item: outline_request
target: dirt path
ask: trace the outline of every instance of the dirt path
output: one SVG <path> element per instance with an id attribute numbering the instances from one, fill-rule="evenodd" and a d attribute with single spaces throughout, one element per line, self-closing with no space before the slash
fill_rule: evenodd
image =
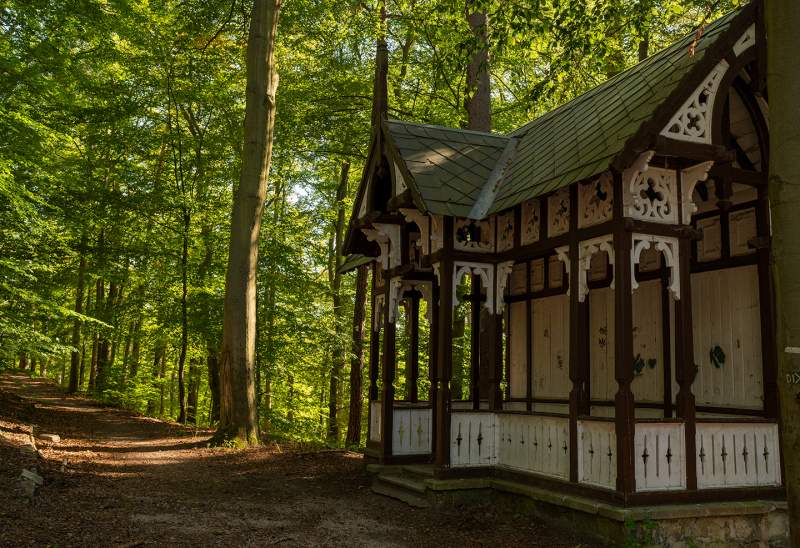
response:
<path id="1" fill-rule="evenodd" d="M 243 450 L 206 449 L 207 431 L 198 431 L 104 407 L 89 400 L 63 397 L 58 388 L 43 380 L 9 373 L 0 376 L 0 545 L 119 546 L 167 545 L 394 546 L 576 546 L 580 540 L 528 517 L 495 512 L 488 507 L 444 511 L 418 510 L 370 492 L 361 454 L 345 452 L 304 452 L 273 447 Z M 37 462 L 45 483 L 31 504 L 21 493 L 17 479 L 22 468 Z M 63 440 L 56 445 L 36 440 L 42 457 L 23 451 L 31 425 L 39 432 L 58 433 Z M 10 394 L 23 397 L 25 402 L 16 401 Z"/>

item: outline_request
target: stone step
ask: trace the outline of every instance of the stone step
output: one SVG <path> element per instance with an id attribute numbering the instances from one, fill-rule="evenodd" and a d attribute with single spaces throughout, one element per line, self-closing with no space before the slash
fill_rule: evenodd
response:
<path id="1" fill-rule="evenodd" d="M 384 481 L 380 478 L 376 478 L 371 487 L 371 489 L 374 493 L 389 497 L 403 502 L 413 507 L 420 508 L 428 508 L 432 505 L 425 497 L 407 489 Z"/>
<path id="2" fill-rule="evenodd" d="M 414 476 L 418 476 L 426 478 L 434 478 L 434 467 L 431 465 L 418 464 L 416 465 L 406 465 L 402 467 L 404 472 Z"/>
<path id="3" fill-rule="evenodd" d="M 390 474 L 380 474 L 377 479 L 386 483 L 388 483 L 398 487 L 410 490 L 420 494 L 424 494 L 426 490 L 426 487 L 422 480 L 413 477 Z"/>

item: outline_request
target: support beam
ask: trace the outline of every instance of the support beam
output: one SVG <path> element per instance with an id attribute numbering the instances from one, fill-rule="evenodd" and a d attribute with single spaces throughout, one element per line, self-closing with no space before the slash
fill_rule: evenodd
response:
<path id="1" fill-rule="evenodd" d="M 415 291 L 408 299 L 408 323 L 410 332 L 408 354 L 408 361 L 406 369 L 406 398 L 411 402 L 416 403 L 418 399 L 419 356 L 419 294 Z"/>
<path id="2" fill-rule="evenodd" d="M 679 272 L 681 287 L 681 299 L 675 302 L 676 324 L 675 334 L 676 338 L 676 366 L 675 377 L 679 388 L 676 397 L 676 405 L 677 417 L 684 421 L 687 486 L 687 490 L 697 490 L 696 459 L 696 418 L 695 397 L 691 390 L 696 374 L 693 340 L 691 274 L 690 270 L 691 240 L 682 237 L 679 241 Z"/>
<path id="3" fill-rule="evenodd" d="M 390 300 L 391 284 L 389 279 L 384 278 L 384 302 L 388 304 L 384 305 L 383 328 L 384 333 L 383 340 L 382 403 L 381 411 L 382 415 L 382 451 L 384 460 L 390 460 L 392 455 L 393 407 L 395 396 L 394 384 L 396 369 L 396 333 L 395 324 L 391 319 L 391 311 Z"/>
<path id="4" fill-rule="evenodd" d="M 778 359 L 777 355 L 775 321 L 776 316 L 773 280 L 770 270 L 770 265 L 772 261 L 771 245 L 759 246 L 757 251 L 758 261 L 759 301 L 761 317 L 761 331 L 764 397 L 764 413 L 767 418 L 778 419 L 779 411 L 778 403 L 779 399 L 777 380 L 777 367 Z M 769 241 L 770 233 L 770 214 L 767 187 L 759 187 L 758 192 L 758 204 L 756 212 L 757 233 L 758 237 Z"/>
<path id="5" fill-rule="evenodd" d="M 453 217 L 445 217 L 443 221 L 444 235 L 443 248 L 444 252 L 438 266 L 439 278 L 439 295 L 437 341 L 437 391 L 434 412 L 436 438 L 435 463 L 441 466 L 449 466 L 450 462 L 450 382 L 452 371 L 452 330 L 453 308 L 453 262 L 450 256 L 453 244 L 452 236 L 453 230 Z"/>
<path id="6" fill-rule="evenodd" d="M 369 385 L 369 401 L 375 401 L 379 399 L 378 383 L 380 363 L 380 330 L 376 328 L 376 323 L 373 317 L 370 323 L 370 350 L 369 373 L 370 384 Z M 372 298 L 372 303 L 371 308 L 373 316 L 376 312 L 376 301 L 375 297 L 378 290 L 377 285 L 377 269 L 381 267 L 378 263 L 373 263 L 372 290 L 371 288 Z"/>
<path id="7" fill-rule="evenodd" d="M 632 306 L 632 270 L 630 266 L 632 246 L 632 235 L 626 231 L 623 222 L 618 222 L 614 232 L 615 262 L 614 266 L 615 286 L 615 378 L 619 387 L 615 397 L 615 413 L 617 448 L 617 491 L 621 493 L 623 501 L 627 501 L 635 490 L 634 436 L 635 432 L 635 402 L 631 387 L 634 375 L 633 370 L 633 348 L 632 335 L 633 329 Z M 616 219 L 622 219 L 622 208 L 621 199 L 614 203 Z M 622 187 L 621 177 L 615 176 L 615 195 L 621 195 Z"/>
<path id="8" fill-rule="evenodd" d="M 481 279 L 479 275 L 471 275 L 471 300 L 470 304 L 471 316 L 470 359 L 470 396 L 474 410 L 480 410 L 480 400 L 481 396 L 480 391 L 480 361 L 482 330 L 481 329 Z"/>

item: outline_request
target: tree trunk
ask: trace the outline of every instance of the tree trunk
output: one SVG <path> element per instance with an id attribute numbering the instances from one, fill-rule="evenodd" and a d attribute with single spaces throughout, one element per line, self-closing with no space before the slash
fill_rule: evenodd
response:
<path id="1" fill-rule="evenodd" d="M 209 389 L 211 393 L 211 408 L 209 421 L 212 425 L 220 420 L 220 370 L 218 357 L 215 350 L 209 348 L 207 357 L 208 375 L 208 379 Z"/>
<path id="2" fill-rule="evenodd" d="M 341 282 L 342 276 L 339 270 L 341 264 L 345 226 L 345 200 L 347 196 L 348 181 L 350 164 L 346 161 L 341 164 L 340 180 L 336 192 L 337 221 L 334 230 L 334 241 L 333 258 L 331 272 L 331 287 L 332 291 L 335 334 L 330 375 L 328 406 L 328 428 L 327 437 L 329 442 L 338 443 L 339 435 L 339 428 L 337 415 L 338 407 L 338 382 L 344 369 L 345 355 L 343 330 L 345 321 L 341 295 Z"/>
<path id="3" fill-rule="evenodd" d="M 99 341 L 97 331 L 95 330 L 92 336 L 92 346 L 90 366 L 88 388 L 89 391 L 94 391 L 96 384 L 97 367 L 98 351 L 98 347 Z"/>
<path id="4" fill-rule="evenodd" d="M 81 359 L 80 354 L 82 321 L 76 317 L 73 322 L 72 341 L 71 341 L 73 349 L 71 353 L 70 371 L 69 380 L 68 393 L 73 394 L 77 392 L 79 383 L 79 371 Z M 84 281 L 86 266 L 86 248 L 88 241 L 87 233 L 83 231 L 79 247 L 79 261 L 76 292 L 75 307 L 76 314 L 82 314 L 83 310 L 84 288 Z"/>
<path id="5" fill-rule="evenodd" d="M 184 371 L 188 345 L 188 244 L 190 224 L 191 217 L 188 212 L 184 212 L 183 219 L 183 230 L 181 264 L 182 284 L 181 309 L 181 346 L 178 367 L 178 382 L 179 402 L 180 410 L 178 420 L 179 423 L 185 423 L 187 419 L 186 410 L 185 377 Z"/>
<path id="6" fill-rule="evenodd" d="M 346 444 L 350 446 L 360 446 L 361 436 L 362 408 L 362 378 L 364 366 L 364 339 L 366 308 L 367 285 L 369 265 L 362 265 L 358 268 L 356 282 L 356 289 L 353 319 L 350 370 L 350 393 L 349 416 Z"/>
<path id="7" fill-rule="evenodd" d="M 186 411 L 186 422 L 197 425 L 197 409 L 199 390 L 200 380 L 199 369 L 197 360 L 193 359 L 190 361 L 188 389 Z"/>
<path id="8" fill-rule="evenodd" d="M 221 411 L 219 428 L 215 437 L 217 442 L 232 440 L 241 445 L 259 444 L 258 424 L 254 382 L 256 317 L 256 276 L 258 253 L 258 240 L 272 151 L 275 116 L 275 95 L 278 81 L 274 55 L 280 0 L 254 0 L 247 49 L 247 83 L 242 170 L 233 205 L 229 256 L 226 281 L 221 362 Z"/>
<path id="9" fill-rule="evenodd" d="M 800 24 L 800 4 L 795 0 L 770 0 L 765 3 L 768 44 L 768 70 L 767 79 L 769 94 L 770 121 L 769 195 L 773 222 L 774 279 L 777 304 L 778 326 L 777 338 L 779 362 L 778 378 L 782 434 L 782 445 L 789 510 L 790 546 L 800 546 L 800 439 L 800 385 L 791 383 L 800 370 L 800 354 L 788 351 L 800 346 L 800 241 L 797 236 L 800 232 L 800 170 L 800 110 L 797 106 L 797 99 L 800 95 L 800 78 L 796 58 L 797 29 Z"/>
<path id="10" fill-rule="evenodd" d="M 130 350 L 132 339 L 132 332 L 135 327 L 132 323 L 125 336 L 125 341 L 122 368 L 123 366 L 122 377 L 122 388 L 124 389 L 127 384 L 128 379 L 129 375 L 129 366 Z"/>

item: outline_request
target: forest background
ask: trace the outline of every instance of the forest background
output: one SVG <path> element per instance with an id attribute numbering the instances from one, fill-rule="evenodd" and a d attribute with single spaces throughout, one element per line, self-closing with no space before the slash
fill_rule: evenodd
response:
<path id="1" fill-rule="evenodd" d="M 219 354 L 232 196 L 239 177 L 245 95 L 244 59 L 250 8 L 241 0 L 0 0 L 0 368 L 17 367 L 51 377 L 66 387 L 154 416 L 209 426 L 219 418 Z M 741 3 L 736 0 L 484 0 L 480 1 L 430 0 L 387 1 L 384 21 L 377 0 L 286 0 L 282 7 L 276 54 L 279 76 L 274 151 L 261 233 L 258 276 L 256 384 L 263 436 L 342 445 L 351 412 L 362 426 L 366 355 L 352 349 L 356 274 L 340 274 L 341 246 L 369 144 L 376 37 L 386 33 L 389 52 L 389 117 L 465 128 L 466 71 L 476 45 L 465 12 L 479 8 L 488 12 L 493 131 L 507 132 L 575 97 Z M 399 326 L 399 370 L 403 369 L 403 326 Z M 468 348 L 466 329 L 455 347 Z M 364 427 L 349 442 L 363 441 Z"/>

